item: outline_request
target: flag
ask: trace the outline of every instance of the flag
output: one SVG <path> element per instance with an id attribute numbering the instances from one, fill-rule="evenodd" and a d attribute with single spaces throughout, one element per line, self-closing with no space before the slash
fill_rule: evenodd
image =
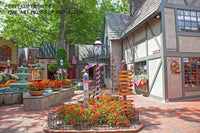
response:
<path id="1" fill-rule="evenodd" d="M 8 73 L 8 69 L 4 69 L 4 73 Z M 12 69 L 9 69 L 9 73 L 12 73 Z"/>
<path id="2" fill-rule="evenodd" d="M 8 72 L 7 69 L 4 69 L 4 73 L 7 73 Z"/>
<path id="3" fill-rule="evenodd" d="M 62 69 L 58 69 L 58 73 L 61 73 L 62 71 Z"/>
<path id="4" fill-rule="evenodd" d="M 78 57 L 74 56 L 72 58 L 72 64 L 77 64 L 77 58 Z"/>
<path id="5" fill-rule="evenodd" d="M 66 69 L 63 69 L 63 72 L 66 73 L 67 72 Z"/>
<path id="6" fill-rule="evenodd" d="M 142 80 L 140 79 L 136 79 L 136 82 L 135 83 L 137 87 L 139 87 L 141 83 Z"/>

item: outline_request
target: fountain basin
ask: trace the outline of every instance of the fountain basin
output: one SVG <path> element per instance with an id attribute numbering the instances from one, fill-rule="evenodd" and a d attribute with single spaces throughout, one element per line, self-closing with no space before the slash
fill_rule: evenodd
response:
<path id="1" fill-rule="evenodd" d="M 13 88 L 14 88 L 25 89 L 20 91 L 25 91 L 32 82 L 27 82 L 23 83 L 17 82 L 19 83 L 10 83 L 9 86 Z"/>
<path id="2" fill-rule="evenodd" d="M 25 83 L 26 82 L 25 79 L 30 75 L 32 74 L 28 73 L 16 73 L 15 75 L 19 77 L 20 81 L 19 79 L 19 83 Z"/>

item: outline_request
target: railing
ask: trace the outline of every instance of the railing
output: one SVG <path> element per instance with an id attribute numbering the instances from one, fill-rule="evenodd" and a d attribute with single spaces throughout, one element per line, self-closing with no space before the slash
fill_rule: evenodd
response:
<path id="1" fill-rule="evenodd" d="M 135 127 L 136 126 L 141 124 L 139 120 L 139 110 L 135 116 L 136 117 L 129 118 L 125 118 L 107 119 L 65 119 L 61 119 L 57 117 L 57 113 L 53 112 L 48 114 L 48 128 L 58 130 L 86 130 L 90 129 L 97 130 L 102 130 L 107 129 L 105 130 L 122 129 L 131 129 Z M 116 121 L 118 120 L 128 120 L 130 123 L 126 125 L 107 125 L 106 123 L 109 121 Z M 78 125 L 74 125 L 69 123 L 72 121 L 74 122 L 72 123 L 78 123 Z M 89 121 L 93 121 L 93 124 L 91 125 L 88 124 Z"/>

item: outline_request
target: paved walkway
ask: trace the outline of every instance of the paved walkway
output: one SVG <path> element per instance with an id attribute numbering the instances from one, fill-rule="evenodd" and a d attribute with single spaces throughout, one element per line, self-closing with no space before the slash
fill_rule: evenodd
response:
<path id="1" fill-rule="evenodd" d="M 176 102 L 163 103 L 159 101 L 141 96 L 135 95 L 131 97 L 134 99 L 134 103 L 136 107 L 140 112 L 140 120 L 145 126 L 141 133 L 200 133 L 200 99 L 180 101 Z M 46 124 L 47 118 L 47 114 L 52 111 L 56 110 L 56 108 L 64 104 L 65 102 L 70 101 L 74 102 L 78 99 L 83 95 L 83 91 L 75 91 L 75 96 L 62 102 L 58 105 L 50 108 L 38 111 L 23 111 L 23 104 L 18 104 L 11 106 L 0 106 L 0 133 L 19 133 L 23 132 L 28 133 L 42 133 L 43 125 Z"/>

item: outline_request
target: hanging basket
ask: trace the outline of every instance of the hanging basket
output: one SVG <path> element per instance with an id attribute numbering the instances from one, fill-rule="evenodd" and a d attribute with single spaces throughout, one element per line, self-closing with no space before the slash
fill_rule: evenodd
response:
<path id="1" fill-rule="evenodd" d="M 59 88 L 51 88 L 52 91 L 60 91 L 61 89 L 61 87 L 57 87 Z"/>
<path id="2" fill-rule="evenodd" d="M 70 88 L 71 86 L 71 84 L 67 85 L 62 85 L 63 88 Z"/>
<path id="3" fill-rule="evenodd" d="M 29 94 L 33 96 L 39 96 L 44 95 L 42 94 L 46 91 L 44 90 L 40 90 L 42 91 L 29 91 Z"/>

